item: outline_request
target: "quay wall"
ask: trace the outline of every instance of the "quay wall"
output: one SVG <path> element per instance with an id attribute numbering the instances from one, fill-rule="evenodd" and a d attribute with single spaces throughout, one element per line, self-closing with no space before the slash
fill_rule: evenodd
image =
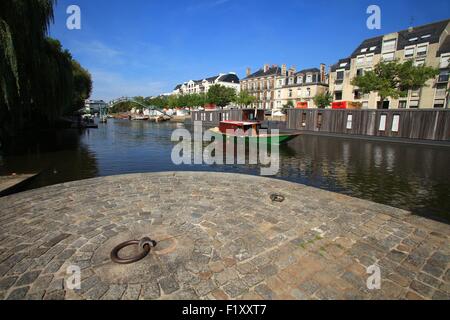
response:
<path id="1" fill-rule="evenodd" d="M 343 110 L 321 109 L 287 109 L 287 121 L 263 121 L 264 126 L 273 129 L 302 131 L 306 133 L 320 133 L 344 135 L 365 136 L 391 138 L 398 138 L 418 140 L 443 141 L 450 141 L 450 109 L 425 109 L 415 110 L 411 109 L 403 110 L 399 109 L 391 110 L 353 110 L 349 109 Z M 220 121 L 228 120 L 243 121 L 244 110 L 215 110 L 211 111 L 193 111 L 191 121 L 201 121 L 204 126 L 218 126 Z"/>
<path id="2" fill-rule="evenodd" d="M 309 132 L 313 132 L 346 135 L 355 135 L 423 140 L 444 141 L 450 141 L 450 110 L 423 109 L 419 110 L 358 110 L 304 109 L 292 109 L 287 111 L 287 129 Z"/>

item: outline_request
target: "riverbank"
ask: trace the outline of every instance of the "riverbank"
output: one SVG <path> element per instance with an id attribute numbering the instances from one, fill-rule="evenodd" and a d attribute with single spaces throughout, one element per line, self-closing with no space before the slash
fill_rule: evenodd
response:
<path id="1" fill-rule="evenodd" d="M 267 299 L 449 299 L 449 246 L 450 226 L 411 215 L 406 211 L 297 184 L 271 179 L 234 174 L 185 172 L 125 175 L 68 183 L 26 192 L 0 199 L 0 228 L 2 233 L 0 260 L 0 297 L 4 299 Z M 126 240 L 139 239 L 147 235 L 160 243 L 143 261 L 127 266 L 117 265 L 110 261 L 109 255 L 113 247 Z M 66 268 L 74 264 L 81 268 L 81 289 L 73 291 L 65 287 Z M 368 290 L 366 268 L 377 264 L 381 269 L 381 290 Z M 272 202 L 269 196 L 278 192 L 286 198 L 282 203 Z"/>
<path id="2" fill-rule="evenodd" d="M 34 173 L 36 174 L 14 174 L 7 176 L 0 176 L 0 197 L 3 196 L 14 193 L 17 189 L 18 190 L 24 185 L 29 182 L 37 176 L 38 174 Z"/>

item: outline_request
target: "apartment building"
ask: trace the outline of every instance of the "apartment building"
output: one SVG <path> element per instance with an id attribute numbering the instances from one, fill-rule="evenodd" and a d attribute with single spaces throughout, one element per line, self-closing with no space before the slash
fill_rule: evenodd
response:
<path id="1" fill-rule="evenodd" d="M 172 94 L 192 94 L 196 93 L 198 94 L 203 93 L 207 93 L 210 87 L 214 85 L 220 85 L 231 88 L 239 92 L 240 88 L 240 80 L 236 73 L 231 72 L 227 74 L 220 74 L 216 76 L 200 80 L 191 80 L 184 83 L 176 86 Z"/>
<path id="2" fill-rule="evenodd" d="M 446 20 L 401 31 L 365 40 L 361 44 L 348 58 L 342 59 L 330 68 L 329 85 L 330 91 L 333 95 L 335 103 L 360 102 L 363 108 L 377 108 L 381 109 L 398 108 L 441 108 L 448 105 L 447 91 L 449 87 L 450 27 L 450 20 Z M 367 70 L 371 70 L 381 61 L 391 61 L 396 59 L 401 62 L 412 60 L 415 65 L 426 65 L 440 69 L 440 75 L 434 79 L 428 81 L 425 87 L 415 90 L 410 90 L 407 97 L 396 99 L 391 98 L 382 102 L 377 93 L 362 94 L 358 88 L 351 85 L 351 81 L 355 76 L 364 74 Z"/>
<path id="3" fill-rule="evenodd" d="M 251 106 L 252 108 L 269 109 L 273 109 L 275 106 L 275 81 L 277 77 L 281 75 L 281 68 L 277 65 L 271 65 L 266 64 L 260 69 L 254 73 L 251 73 L 251 69 L 247 67 L 246 74 L 246 78 L 241 80 L 241 90 L 247 91 L 252 95 L 256 97 L 257 101 Z"/>
<path id="4" fill-rule="evenodd" d="M 322 63 L 319 68 L 314 68 L 306 69 L 296 72 L 296 68 L 294 66 L 287 70 L 286 65 L 282 66 L 280 75 L 275 78 L 275 109 L 280 109 L 287 105 L 290 100 L 295 108 L 315 108 L 314 98 L 317 94 L 327 92 L 328 90 L 328 81 L 326 73 L 326 66 Z"/>

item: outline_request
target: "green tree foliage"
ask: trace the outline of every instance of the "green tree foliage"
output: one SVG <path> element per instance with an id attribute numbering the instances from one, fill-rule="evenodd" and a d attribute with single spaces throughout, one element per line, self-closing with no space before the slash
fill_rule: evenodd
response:
<path id="1" fill-rule="evenodd" d="M 124 101 L 116 104 L 108 111 L 111 113 L 121 113 L 128 112 L 136 106 L 133 102 L 128 101 Z"/>
<path id="2" fill-rule="evenodd" d="M 168 97 L 164 96 L 160 96 L 156 97 L 150 97 L 145 99 L 145 104 L 150 106 L 155 107 L 159 109 L 163 109 L 167 107 L 168 105 Z"/>
<path id="3" fill-rule="evenodd" d="M 221 85 L 214 85 L 209 88 L 208 94 L 207 92 L 206 102 L 217 106 L 222 108 L 228 105 L 235 100 L 236 93 L 234 89 L 233 88 L 229 88 Z"/>
<path id="4" fill-rule="evenodd" d="M 70 109 L 67 113 L 78 110 L 84 107 L 84 101 L 89 98 L 92 92 L 92 81 L 91 74 L 85 69 L 76 61 L 72 59 L 72 67 L 74 84 L 73 101 Z"/>
<path id="5" fill-rule="evenodd" d="M 240 106 L 248 107 L 250 105 L 256 102 L 257 98 L 254 96 L 249 94 L 248 91 L 242 90 L 244 91 L 240 91 L 239 94 L 236 95 L 235 100 L 236 104 L 237 104 Z"/>
<path id="6" fill-rule="evenodd" d="M 53 8 L 56 0 L 1 0 L 0 6 L 0 138 L 3 142 L 9 136 L 31 124 L 37 123 L 41 125 L 50 124 L 65 112 L 69 112 L 79 106 L 81 98 L 75 97 L 77 89 L 84 97 L 90 92 L 89 83 L 81 78 L 90 78 L 87 73 L 82 72 L 73 64 L 73 60 L 68 50 L 63 50 L 59 41 L 47 37 L 48 28 L 53 19 Z"/>
<path id="7" fill-rule="evenodd" d="M 320 109 L 324 109 L 331 105 L 332 101 L 333 103 L 333 98 L 331 94 L 327 92 L 323 93 L 320 93 L 316 95 L 313 99 L 314 102 L 316 106 Z"/>
<path id="8" fill-rule="evenodd" d="M 294 101 L 292 100 L 288 100 L 286 104 L 283 106 L 286 108 L 294 108 Z"/>
<path id="9" fill-rule="evenodd" d="M 381 99 L 381 101 L 385 101 L 389 97 L 396 99 L 407 96 L 409 90 L 416 89 L 425 86 L 426 82 L 439 74 L 438 70 L 434 68 L 425 66 L 414 66 L 413 61 L 407 61 L 403 63 L 399 63 L 398 61 L 394 61 L 390 62 L 381 62 L 375 66 L 374 70 L 368 71 L 363 75 L 355 77 L 352 81 L 352 85 L 359 87 L 362 92 L 366 94 L 372 92 L 377 92 Z"/>

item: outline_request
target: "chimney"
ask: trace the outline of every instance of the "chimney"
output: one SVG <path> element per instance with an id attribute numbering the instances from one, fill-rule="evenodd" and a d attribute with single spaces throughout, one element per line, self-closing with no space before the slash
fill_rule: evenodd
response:
<path id="1" fill-rule="evenodd" d="M 325 83 L 326 81 L 326 68 L 325 64 L 321 63 L 323 64 L 320 64 L 320 81 L 321 83 Z"/>
<path id="2" fill-rule="evenodd" d="M 264 67 L 264 73 L 268 72 L 270 67 L 269 64 L 265 64 Z"/>
<path id="3" fill-rule="evenodd" d="M 251 70 L 252 69 L 248 68 L 246 70 L 246 75 L 247 77 L 251 75 Z"/>
<path id="4" fill-rule="evenodd" d="M 289 70 L 288 75 L 290 76 L 294 75 L 296 71 L 296 67 L 294 66 L 292 66 Z"/>
<path id="5" fill-rule="evenodd" d="M 287 72 L 287 68 L 286 64 L 283 64 L 281 68 L 281 74 L 282 76 L 286 76 Z"/>

